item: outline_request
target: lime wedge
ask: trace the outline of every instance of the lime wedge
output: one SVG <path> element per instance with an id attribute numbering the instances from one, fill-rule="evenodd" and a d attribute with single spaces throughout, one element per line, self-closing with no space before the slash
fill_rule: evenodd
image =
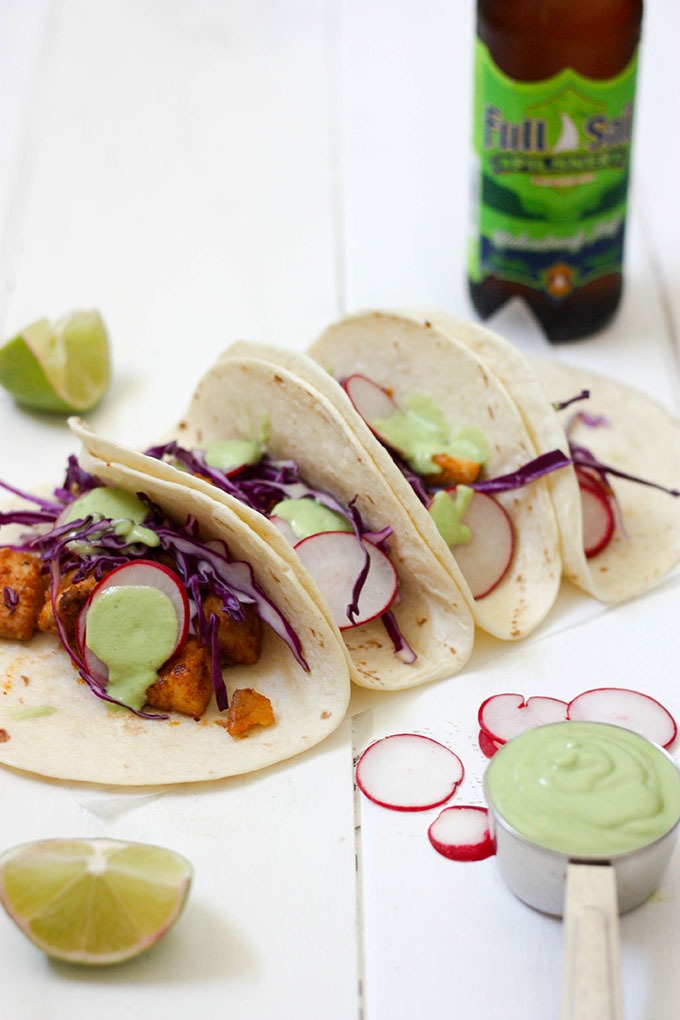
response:
<path id="1" fill-rule="evenodd" d="M 0 856 L 0 900 L 10 916 L 31 941 L 51 957 L 71 962 L 93 965 L 118 963 L 137 956 L 157 942 L 176 921 L 184 905 L 192 877 L 192 868 L 188 861 L 174 851 L 151 845 L 104 839 L 50 839 L 17 846 Z"/>
<path id="2" fill-rule="evenodd" d="M 98 403 L 108 388 L 110 377 L 110 355 L 107 331 L 98 311 L 74 311 L 53 323 L 46 319 L 41 319 L 27 327 L 0 348 L 0 382 L 19 403 L 36 410 L 67 414 L 88 411 Z"/>

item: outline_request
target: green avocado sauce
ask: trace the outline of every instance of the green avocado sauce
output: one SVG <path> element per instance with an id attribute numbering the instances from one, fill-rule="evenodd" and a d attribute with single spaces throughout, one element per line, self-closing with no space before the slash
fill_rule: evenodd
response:
<path id="1" fill-rule="evenodd" d="M 93 600 L 87 615 L 86 644 L 109 669 L 109 677 L 106 689 L 107 694 L 126 705 L 138 710 L 145 704 L 147 688 L 156 681 L 158 668 L 172 655 L 178 636 L 178 624 L 176 612 L 169 597 L 157 588 L 149 586 L 121 586 L 107 588 Z"/>
<path id="2" fill-rule="evenodd" d="M 91 517 L 96 521 L 107 519 L 112 521 L 116 534 L 125 540 L 127 544 L 140 543 L 152 548 L 159 544 L 159 538 L 152 530 L 141 526 L 148 513 L 148 507 L 135 495 L 125 490 L 106 486 L 102 486 L 91 490 L 75 500 L 70 506 L 64 518 L 64 523 Z M 75 542 L 71 544 L 85 554 L 93 551 L 90 545 Z"/>
<path id="3" fill-rule="evenodd" d="M 588 722 L 565 722 L 538 727 L 525 732 L 502 747 L 486 769 L 485 786 L 491 804 L 506 823 L 521 835 L 542 846 L 565 854 L 603 856 L 636 850 L 661 837 L 675 825 L 680 817 L 680 772 L 669 757 L 636 733 L 620 727 Z"/>
<path id="4" fill-rule="evenodd" d="M 301 540 L 315 534 L 334 531 L 344 531 L 349 532 L 353 530 L 349 521 L 340 514 L 326 507 L 314 498 L 307 497 L 296 499 L 285 499 L 276 504 L 270 513 L 288 522 L 297 538 Z"/>
<path id="5" fill-rule="evenodd" d="M 237 467 L 257 464 L 265 453 L 264 443 L 243 439 L 232 438 L 215 441 L 206 445 L 203 452 L 205 462 L 209 467 L 226 472 L 235 470 Z"/>
<path id="6" fill-rule="evenodd" d="M 429 507 L 429 511 L 439 532 L 449 546 L 469 543 L 473 536 L 470 527 L 463 522 L 464 515 L 469 506 L 475 491 L 466 485 L 458 485 L 455 489 L 455 495 L 449 490 L 442 490 L 436 493 Z"/>
<path id="7" fill-rule="evenodd" d="M 442 469 L 432 460 L 433 454 L 445 454 L 482 464 L 488 459 L 489 452 L 488 443 L 482 431 L 474 426 L 462 428 L 452 437 L 446 421 L 440 409 L 427 395 L 415 393 L 406 397 L 403 407 L 387 418 L 369 422 L 379 434 L 382 440 L 398 452 L 418 475 L 437 475 Z"/>

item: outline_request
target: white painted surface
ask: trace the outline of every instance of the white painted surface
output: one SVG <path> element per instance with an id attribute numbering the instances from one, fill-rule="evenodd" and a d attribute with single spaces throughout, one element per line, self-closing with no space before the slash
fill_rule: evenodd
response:
<path id="1" fill-rule="evenodd" d="M 464 285 L 473 4 L 439 0 L 267 0 L 0 0 L 0 330 L 5 337 L 34 318 L 97 305 L 109 323 L 115 358 L 115 385 L 90 422 L 115 438 L 138 444 L 155 439 L 183 411 L 195 382 L 228 342 L 244 337 L 301 348 L 343 311 L 367 306 L 428 303 L 470 316 Z M 520 1019 L 557 1016 L 561 931 L 559 922 L 534 914 L 504 891 L 492 861 L 457 866 L 432 852 L 425 834 L 435 812 L 404 815 L 381 810 L 352 794 L 352 756 L 381 734 L 414 729 L 450 743 L 467 767 L 458 802 L 480 803 L 483 760 L 476 743 L 476 709 L 486 695 L 505 690 L 567 698 L 601 682 L 643 687 L 678 714 L 678 572 L 654 592 L 623 607 L 607 609 L 566 588 L 541 631 L 516 648 L 481 638 L 468 670 L 459 677 L 397 697 L 356 694 L 353 717 L 319 750 L 256 777 L 203 788 L 134 793 L 49 783 L 3 771 L 0 781 L 1 846 L 43 836 L 95 833 L 164 843 L 184 851 L 196 865 L 196 882 L 185 916 L 165 943 L 129 967 L 93 973 L 48 964 L 0 915 L 0 968 L 4 1013 L 18 1020 L 78 1015 L 159 1018 L 199 1009 L 207 1019 L 229 1016 L 254 1020 L 404 1020 L 428 1016 Z M 492 324 L 526 350 L 564 358 L 635 384 L 677 411 L 680 404 L 680 271 L 675 178 L 680 159 L 674 49 L 680 23 L 674 0 L 657 0 L 646 13 L 624 304 L 613 326 L 590 340 L 550 349 L 522 309 L 506 308 Z M 672 957 L 680 939 L 678 856 L 658 897 L 621 921 L 625 1000 L 628 1017 L 670 1017 L 680 996 L 680 975 Z M 0 476 L 26 487 L 57 482 L 72 444 L 64 424 L 20 411 L 0 392 Z"/>

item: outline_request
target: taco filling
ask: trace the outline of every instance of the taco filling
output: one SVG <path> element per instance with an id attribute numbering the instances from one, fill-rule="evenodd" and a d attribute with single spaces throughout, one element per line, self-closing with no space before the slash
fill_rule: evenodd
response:
<path id="1" fill-rule="evenodd" d="M 103 484 L 70 457 L 63 484 L 46 500 L 0 484 L 33 507 L 0 513 L 0 523 L 27 526 L 17 542 L 0 547 L 0 638 L 28 642 L 37 631 L 53 633 L 93 695 L 149 719 L 165 718 L 170 711 L 201 719 L 213 697 L 231 735 L 244 736 L 252 727 L 274 724 L 270 702 L 253 687 L 235 691 L 230 707 L 222 671 L 230 666 L 255 664 L 260 656 L 265 623 L 280 636 L 303 669 L 308 669 L 296 633 L 281 612 L 259 588 L 249 563 L 233 560 L 224 541 L 202 542 L 197 521 L 190 513 L 180 525 L 166 516 L 159 506 L 143 494 Z"/>
<path id="2" fill-rule="evenodd" d="M 489 455 L 489 443 L 483 431 L 476 427 L 464 427 L 451 434 L 447 423 L 436 403 L 423 393 L 408 394 L 400 405 L 387 390 L 364 375 L 354 374 L 339 380 L 354 407 L 374 434 L 390 453 L 395 463 L 429 512 L 446 543 L 455 552 L 456 560 L 476 600 L 485 597 L 504 579 L 511 567 L 515 546 L 515 528 L 511 517 L 493 494 L 512 491 L 570 463 L 569 459 L 558 449 L 530 461 L 511 473 L 489 478 L 485 469 Z"/>
<path id="3" fill-rule="evenodd" d="M 204 447 L 187 449 L 174 440 L 146 450 L 146 455 L 170 464 L 203 479 L 268 519 L 292 545 L 324 594 L 340 631 L 352 629 L 379 618 L 388 634 L 396 654 L 406 663 L 414 662 L 417 656 L 401 632 L 391 607 L 399 601 L 399 577 L 390 559 L 389 540 L 393 528 L 369 528 L 353 501 L 346 505 L 327 491 L 312 487 L 303 478 L 294 460 L 275 459 L 266 452 L 266 438 L 251 441 L 242 439 L 218 439 Z"/>

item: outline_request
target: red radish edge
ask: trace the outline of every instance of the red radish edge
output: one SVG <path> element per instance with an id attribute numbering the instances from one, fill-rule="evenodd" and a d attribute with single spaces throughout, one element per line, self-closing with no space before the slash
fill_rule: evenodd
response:
<path id="1" fill-rule="evenodd" d="M 449 546 L 475 600 L 479 600 L 490 594 L 502 581 L 510 568 L 515 548 L 515 533 L 512 521 L 503 505 L 489 493 L 475 492 L 462 518 L 462 522 L 470 528 L 472 535 L 470 542 Z M 455 500 L 456 486 L 446 492 Z"/>
<path id="2" fill-rule="evenodd" d="M 432 823 L 428 830 L 428 837 L 435 850 L 448 859 L 459 861 L 478 861 L 483 860 L 495 854 L 495 844 L 490 832 L 488 810 L 482 807 L 466 805 L 446 807 Z"/>
<path id="3" fill-rule="evenodd" d="M 615 529 L 615 516 L 607 490 L 596 477 L 576 468 L 576 473 L 579 485 L 583 526 L 583 545 L 586 558 L 592 558 L 602 551 L 612 539 Z"/>
<path id="4" fill-rule="evenodd" d="M 419 811 L 439 806 L 451 798 L 464 776 L 464 767 L 459 757 L 444 745 L 429 737 L 413 733 L 398 733 L 380 738 L 367 747 L 358 760 L 355 773 L 357 786 L 364 795 L 375 804 L 398 811 Z"/>
<path id="5" fill-rule="evenodd" d="M 669 711 L 656 699 L 644 693 L 630 689 L 614 687 L 604 687 L 587 690 L 576 696 L 567 706 L 567 718 L 572 721 L 606 722 L 633 730 L 662 747 L 670 747 L 677 735 L 677 723 Z"/>
<path id="6" fill-rule="evenodd" d="M 497 742 L 490 737 L 484 730 L 480 729 L 478 736 L 478 742 L 481 750 L 485 757 L 490 759 L 502 745 L 500 742 Z"/>
<path id="7" fill-rule="evenodd" d="M 525 699 L 523 695 L 515 693 L 503 693 L 490 696 L 481 705 L 478 711 L 478 722 L 482 732 L 495 744 L 502 744 L 525 730 L 544 724 L 565 721 L 567 717 L 567 702 L 552 697 L 536 696 Z"/>
<path id="8" fill-rule="evenodd" d="M 103 591 L 115 586 L 136 586 L 155 587 L 168 596 L 175 610 L 178 623 L 178 635 L 172 655 L 184 644 L 188 633 L 190 616 L 188 595 L 178 575 L 167 567 L 152 560 L 139 559 L 131 561 L 115 568 L 101 579 L 90 595 L 79 615 L 76 628 L 76 644 L 88 670 L 95 680 L 105 685 L 108 677 L 108 669 L 88 647 L 86 643 L 87 613 L 94 599 Z"/>
<path id="9" fill-rule="evenodd" d="M 367 377 L 359 373 L 355 373 L 344 379 L 342 385 L 354 408 L 367 425 L 374 431 L 372 422 L 389 417 L 398 410 L 398 406 L 390 394 L 382 387 Z"/>
<path id="10" fill-rule="evenodd" d="M 342 630 L 358 626 L 382 615 L 391 605 L 398 593 L 398 574 L 388 555 L 373 543 L 365 539 L 359 542 L 353 532 L 334 531 L 317 533 L 301 540 L 294 547 L 306 569 L 316 581 L 325 597 L 337 626 Z M 359 611 L 353 620 L 349 620 L 347 611 L 352 602 L 354 586 L 365 564 L 365 551 L 370 556 L 369 571 L 359 597 Z"/>

